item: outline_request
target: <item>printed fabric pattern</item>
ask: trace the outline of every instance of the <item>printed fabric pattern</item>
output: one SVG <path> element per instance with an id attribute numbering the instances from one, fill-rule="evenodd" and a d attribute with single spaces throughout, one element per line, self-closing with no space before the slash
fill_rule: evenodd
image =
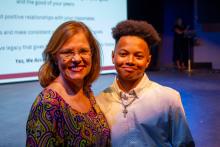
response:
<path id="1" fill-rule="evenodd" d="M 93 96 L 90 97 L 90 100 L 92 107 L 87 113 L 82 113 L 75 110 L 70 107 L 58 93 L 50 89 L 44 89 L 37 97 L 33 104 L 27 121 L 26 130 L 27 135 L 26 146 L 36 147 L 37 146 L 41 147 L 50 146 L 75 146 L 79 147 L 86 146 L 96 146 L 101 147 L 110 146 L 110 130 L 105 117 L 104 116 L 96 102 Z"/>

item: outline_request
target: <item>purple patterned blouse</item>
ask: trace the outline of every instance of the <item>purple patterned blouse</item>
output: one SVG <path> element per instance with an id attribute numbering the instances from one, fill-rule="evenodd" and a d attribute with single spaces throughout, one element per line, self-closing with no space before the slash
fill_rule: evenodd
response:
<path id="1" fill-rule="evenodd" d="M 58 93 L 50 89 L 44 89 L 37 97 L 33 104 L 27 121 L 26 130 L 27 135 L 26 146 L 36 147 L 37 146 L 41 147 L 50 146 L 75 146 L 79 147 L 84 146 L 94 146 L 103 147 L 110 146 L 110 130 L 108 126 L 107 122 L 103 114 L 98 106 L 93 96 L 90 100 L 92 107 L 87 113 L 82 113 L 75 110 L 70 107 Z"/>

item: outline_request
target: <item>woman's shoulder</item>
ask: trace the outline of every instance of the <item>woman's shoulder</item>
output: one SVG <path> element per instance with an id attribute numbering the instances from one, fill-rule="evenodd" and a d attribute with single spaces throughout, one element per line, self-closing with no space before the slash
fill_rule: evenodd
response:
<path id="1" fill-rule="evenodd" d="M 46 89 L 44 89 L 39 93 L 34 102 L 33 107 L 42 106 L 45 108 L 46 107 L 50 107 L 54 106 L 59 105 L 61 100 L 62 100 L 58 93 L 55 91 L 54 90 L 45 88 Z"/>
<path id="2" fill-rule="evenodd" d="M 38 96 L 39 97 L 44 101 L 51 102 L 49 101 L 53 101 L 59 98 L 59 97 L 58 93 L 54 90 L 52 89 L 46 88 L 42 90 Z"/>

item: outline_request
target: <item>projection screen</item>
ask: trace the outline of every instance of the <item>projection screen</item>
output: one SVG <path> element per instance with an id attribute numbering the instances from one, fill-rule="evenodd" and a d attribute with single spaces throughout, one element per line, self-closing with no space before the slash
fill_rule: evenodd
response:
<path id="1" fill-rule="evenodd" d="M 102 73 L 110 73 L 115 71 L 111 59 L 111 53 L 114 47 L 114 41 L 111 35 L 111 28 L 116 25 L 119 21 L 127 19 L 127 0 L 7 0 L 1 2 L 0 13 L 0 83 L 4 83 L 37 80 L 37 74 L 39 69 L 43 62 L 42 56 L 42 52 L 46 46 L 54 30 L 63 22 L 70 20 L 74 20 L 81 21 L 88 25 L 100 43 L 102 50 Z"/>

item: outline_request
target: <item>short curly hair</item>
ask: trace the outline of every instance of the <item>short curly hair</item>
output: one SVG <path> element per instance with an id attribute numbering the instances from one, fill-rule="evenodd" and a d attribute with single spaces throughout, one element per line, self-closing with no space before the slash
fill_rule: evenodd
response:
<path id="1" fill-rule="evenodd" d="M 147 22 L 146 21 L 136 20 L 124 20 L 126 21 L 122 21 L 117 24 L 116 27 L 112 28 L 112 35 L 116 42 L 117 43 L 119 39 L 123 36 L 129 36 L 127 35 L 137 36 L 145 40 L 146 42 L 150 47 L 154 45 L 159 43 L 161 39 L 160 38 L 157 32 L 153 26 Z"/>

